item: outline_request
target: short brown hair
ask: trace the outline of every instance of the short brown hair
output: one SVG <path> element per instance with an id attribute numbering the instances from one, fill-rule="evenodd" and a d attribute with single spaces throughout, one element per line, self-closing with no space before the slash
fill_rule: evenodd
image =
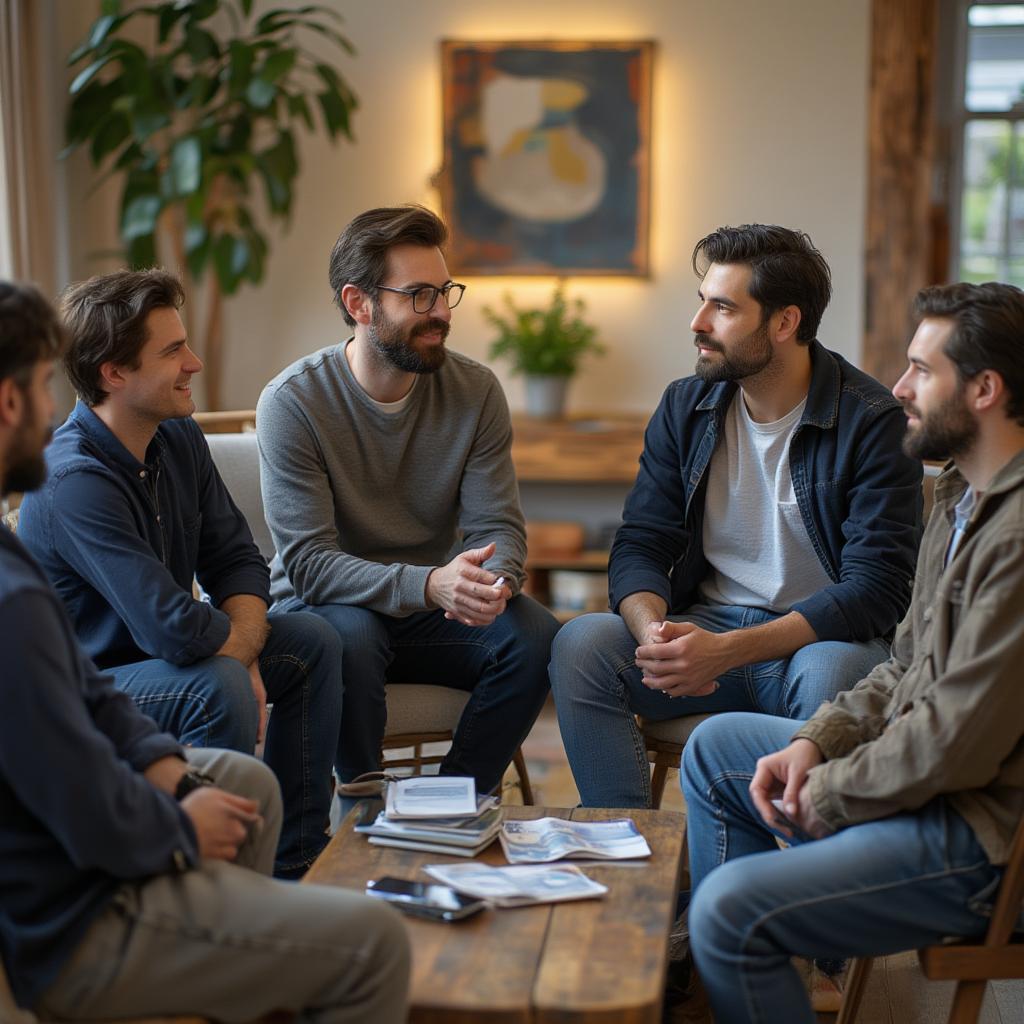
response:
<path id="1" fill-rule="evenodd" d="M 66 344 L 66 333 L 52 306 L 34 285 L 0 280 L 0 380 L 12 378 L 19 387 L 24 388 L 29 384 L 33 369 L 41 362 L 59 358 Z"/>
<path id="2" fill-rule="evenodd" d="M 977 283 L 960 283 L 923 288 L 917 295 L 914 304 L 914 313 L 919 321 L 928 318 L 950 319 L 955 326 L 944 347 L 944 353 L 953 363 L 960 382 L 967 382 L 987 368 L 1000 374 L 1007 389 L 1007 417 L 1024 427 L 1024 360 L 1021 355 L 1024 336 L 1024 291 L 1013 285 L 997 282 Z"/>
<path id="3" fill-rule="evenodd" d="M 344 229 L 333 246 L 329 263 L 329 279 L 336 303 L 350 327 L 356 323 L 342 303 L 341 292 L 345 284 L 353 284 L 375 299 L 385 276 L 388 250 L 397 245 L 407 244 L 442 248 L 447 239 L 447 230 L 440 218 L 423 206 L 411 204 L 399 207 L 375 208 L 358 215 Z"/>
<path id="4" fill-rule="evenodd" d="M 100 382 L 100 367 L 108 361 L 134 370 L 138 365 L 140 352 L 148 338 L 146 320 L 152 310 L 167 308 L 179 309 L 185 300 L 181 282 L 173 274 L 158 268 L 138 271 L 124 270 L 92 278 L 69 287 L 61 296 L 61 313 L 70 336 L 70 344 L 64 358 L 65 370 L 78 395 L 90 408 L 99 405 L 108 397 Z"/>
<path id="5" fill-rule="evenodd" d="M 805 345 L 815 338 L 823 314 L 831 298 L 831 275 L 827 262 L 805 232 L 774 225 L 749 224 L 736 227 L 721 227 L 699 241 L 692 254 L 692 267 L 702 281 L 711 264 L 743 264 L 752 268 L 748 294 L 761 305 L 764 319 L 791 304 L 800 308 L 801 317 L 796 340 Z"/>

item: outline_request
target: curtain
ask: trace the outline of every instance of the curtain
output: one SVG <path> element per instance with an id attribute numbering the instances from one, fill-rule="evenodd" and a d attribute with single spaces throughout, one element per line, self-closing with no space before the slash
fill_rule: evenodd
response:
<path id="1" fill-rule="evenodd" d="M 5 249 L 11 263 L 6 269 L 11 277 L 34 282 L 48 295 L 53 295 L 57 285 L 54 209 L 56 157 L 52 129 L 54 116 L 60 116 L 49 102 L 50 82 L 47 40 L 44 35 L 48 4 L 33 0 L 0 0 L 0 181 L 0 199 L 4 206 L 0 228 L 6 227 L 6 240 L 0 240 L 0 255 Z"/>

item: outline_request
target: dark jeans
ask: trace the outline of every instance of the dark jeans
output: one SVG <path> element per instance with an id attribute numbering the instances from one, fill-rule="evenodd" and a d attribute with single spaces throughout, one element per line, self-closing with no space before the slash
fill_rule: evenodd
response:
<path id="1" fill-rule="evenodd" d="M 271 631 L 258 661 L 271 710 L 263 756 L 280 783 L 284 807 L 284 819 L 274 873 L 288 875 L 299 873 L 314 861 L 328 839 L 325 833 L 333 792 L 331 774 L 341 726 L 342 697 L 341 646 L 335 633 L 315 616 L 305 614 L 269 615 Z M 212 657 L 185 667 L 154 659 L 110 669 L 118 688 L 129 694 L 141 710 L 185 745 L 229 749 L 251 754 L 255 746 L 259 715 L 247 668 L 231 657 Z"/>
<path id="2" fill-rule="evenodd" d="M 472 692 L 440 770 L 444 774 L 474 776 L 479 792 L 489 792 L 498 787 L 505 769 L 535 721 L 548 691 L 547 662 L 558 623 L 547 610 L 527 596 L 518 596 L 509 601 L 506 611 L 487 627 L 469 627 L 445 618 L 441 610 L 426 611 L 399 618 L 348 605 L 305 606 L 293 596 L 274 606 L 283 611 L 308 609 L 332 624 L 343 645 L 344 711 L 336 765 L 343 783 L 379 767 L 381 741 L 386 725 L 385 682 L 437 684 Z"/>

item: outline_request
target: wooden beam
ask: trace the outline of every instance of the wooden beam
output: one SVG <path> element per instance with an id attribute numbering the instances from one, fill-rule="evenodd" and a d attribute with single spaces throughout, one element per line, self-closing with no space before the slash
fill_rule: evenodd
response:
<path id="1" fill-rule="evenodd" d="M 872 7 L 868 145 L 869 149 L 868 198 L 865 263 L 865 329 L 863 349 L 863 368 L 887 385 L 892 386 L 905 368 L 905 350 L 914 326 L 909 306 L 918 290 L 931 282 L 932 252 L 930 194 L 933 153 L 933 88 L 937 21 L 937 0 L 873 0 Z"/>

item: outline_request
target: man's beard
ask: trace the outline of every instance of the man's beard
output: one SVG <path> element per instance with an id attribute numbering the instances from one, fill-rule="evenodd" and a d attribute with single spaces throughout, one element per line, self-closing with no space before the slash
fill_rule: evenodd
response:
<path id="1" fill-rule="evenodd" d="M 695 374 L 707 383 L 730 381 L 738 381 L 752 376 L 764 370 L 772 361 L 774 354 L 769 336 L 767 323 L 762 323 L 759 327 L 732 346 L 732 351 L 727 354 L 723 345 L 706 334 L 695 334 L 695 344 L 722 354 L 720 360 L 712 360 L 702 355 L 697 358 Z"/>
<path id="2" fill-rule="evenodd" d="M 419 374 L 435 373 L 443 364 L 447 353 L 443 344 L 420 349 L 415 346 L 415 340 L 420 334 L 439 332 L 444 340 L 450 331 L 449 323 L 438 318 L 431 318 L 421 322 L 409 329 L 403 329 L 385 317 L 378 303 L 374 308 L 368 333 L 369 339 L 375 351 L 386 361 L 401 371 Z"/>
<path id="3" fill-rule="evenodd" d="M 970 414 L 963 400 L 964 389 L 961 385 L 952 396 L 931 412 L 923 416 L 911 403 L 903 402 L 904 411 L 918 417 L 917 427 L 907 429 L 902 442 L 904 452 L 912 458 L 938 460 L 962 455 L 972 448 L 978 436 L 978 423 Z"/>
<path id="4" fill-rule="evenodd" d="M 13 438 L 8 455 L 3 481 L 3 489 L 5 493 L 34 491 L 43 485 L 47 476 L 47 467 L 43 453 L 52 436 L 52 427 L 47 427 L 41 443 L 33 437 L 37 430 L 33 408 L 30 402 L 27 409 L 27 421 Z"/>

